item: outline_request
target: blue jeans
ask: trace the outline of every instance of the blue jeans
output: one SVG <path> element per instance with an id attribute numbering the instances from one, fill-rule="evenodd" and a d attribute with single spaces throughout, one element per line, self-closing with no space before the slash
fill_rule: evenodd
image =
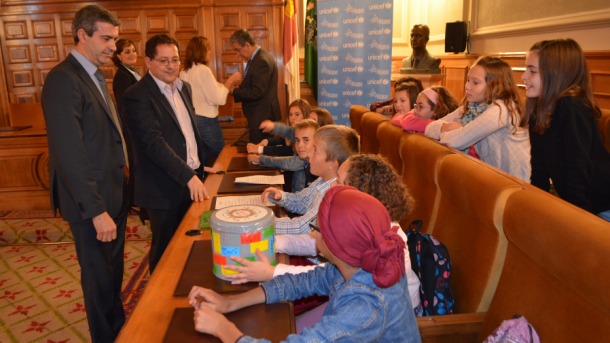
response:
<path id="1" fill-rule="evenodd" d="M 197 114 L 196 119 L 197 128 L 200 134 L 207 153 L 207 161 L 202 161 L 204 165 L 212 166 L 219 155 L 225 144 L 223 134 L 217 118 L 210 118 L 198 115 Z"/>

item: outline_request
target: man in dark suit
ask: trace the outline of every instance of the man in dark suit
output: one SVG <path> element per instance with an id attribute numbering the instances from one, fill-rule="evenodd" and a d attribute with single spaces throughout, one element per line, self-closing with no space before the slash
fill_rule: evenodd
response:
<path id="1" fill-rule="evenodd" d="M 50 189 L 53 210 L 59 209 L 63 218 L 68 221 L 75 240 L 77 256 L 81 269 L 81 279 L 89 328 L 93 342 L 113 342 L 125 321 L 125 317 L 120 296 L 123 273 L 123 258 L 126 220 L 128 204 L 125 190 L 127 181 L 124 170 L 126 166 L 127 157 L 121 128 L 115 107 L 104 78 L 98 67 L 110 63 L 118 33 L 119 20 L 108 11 L 92 4 L 81 9 L 76 13 L 71 29 L 76 45 L 67 58 L 49 72 L 42 90 L 42 106 L 46 122 L 49 149 Z"/>
<path id="2" fill-rule="evenodd" d="M 135 204 L 146 210 L 149 216 L 153 236 L 149 257 L 149 263 L 151 274 L 155 268 L 192 201 L 201 201 L 209 197 L 201 179 L 203 173 L 205 153 L 195 122 L 190 85 L 178 78 L 180 63 L 177 40 L 166 35 L 155 35 L 146 42 L 145 53 L 145 63 L 149 71 L 139 82 L 128 88 L 123 97 L 123 111 L 133 145 L 135 157 L 135 187 L 134 200 Z"/>
<path id="3" fill-rule="evenodd" d="M 232 34 L 230 41 L 231 46 L 236 52 L 240 56 L 247 62 L 243 75 L 242 81 L 238 88 L 233 90 L 233 95 L 236 102 L 241 102 L 243 112 L 247 119 L 249 131 L 249 142 L 257 144 L 268 136 L 259 129 L 260 124 L 265 120 L 278 121 L 281 119 L 281 114 L 278 96 L 278 69 L 275 60 L 271 54 L 259 46 L 245 29 L 239 29 Z"/>

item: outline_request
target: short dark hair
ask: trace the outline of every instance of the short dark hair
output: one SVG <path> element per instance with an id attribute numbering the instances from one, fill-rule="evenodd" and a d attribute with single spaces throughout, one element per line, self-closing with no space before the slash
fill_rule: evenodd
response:
<path id="1" fill-rule="evenodd" d="M 165 34 L 159 34 L 152 37 L 146 42 L 145 49 L 145 56 L 152 60 L 156 55 L 157 51 L 156 50 L 157 46 L 162 45 L 175 45 L 179 49 L 179 44 L 176 39 Z"/>
<path id="2" fill-rule="evenodd" d="M 406 76 L 408 77 L 402 77 L 395 81 L 395 90 L 400 84 L 409 82 L 413 83 L 417 86 L 418 90 L 418 93 L 424 90 L 423 85 L 421 80 L 411 76 Z"/>
<path id="3" fill-rule="evenodd" d="M 119 26 L 120 22 L 116 16 L 106 9 L 96 5 L 89 5 L 82 8 L 76 13 L 72 23 L 72 33 L 75 44 L 79 44 L 78 31 L 82 28 L 90 38 L 97 29 L 96 22 L 103 22 Z"/>
<path id="4" fill-rule="evenodd" d="M 404 82 L 395 87 L 394 92 L 394 94 L 401 91 L 406 91 L 408 95 L 410 103 L 410 109 L 413 109 L 416 103 L 418 95 L 421 92 L 416 84 L 412 82 Z"/>
<path id="5" fill-rule="evenodd" d="M 133 41 L 128 39 L 120 39 L 116 41 L 116 49 L 112 56 L 112 60 L 115 65 L 118 66 L 122 63 L 121 62 L 118 57 L 126 47 L 133 46 L 134 46 L 135 49 L 135 45 Z"/>
<path id="6" fill-rule="evenodd" d="M 231 36 L 229 40 L 230 43 L 236 43 L 240 45 L 241 46 L 245 45 L 246 42 L 253 46 L 256 44 L 256 43 L 253 38 L 247 30 L 243 29 L 237 29 Z"/>

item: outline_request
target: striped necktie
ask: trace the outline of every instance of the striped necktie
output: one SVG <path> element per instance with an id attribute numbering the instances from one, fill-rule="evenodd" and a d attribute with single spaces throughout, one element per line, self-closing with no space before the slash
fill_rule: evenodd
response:
<path id="1" fill-rule="evenodd" d="M 243 76 L 244 74 L 244 77 L 247 73 L 250 65 L 252 61 L 252 59 L 249 59 L 247 63 L 245 68 Z"/>
<path id="2" fill-rule="evenodd" d="M 118 117 L 115 105 L 109 92 L 107 84 L 104 76 L 101 70 L 97 68 L 97 70 L 94 74 L 100 86 L 103 95 L 110 110 L 111 118 L 117 129 L 119 133 L 121 140 L 122 148 L 124 153 L 125 163 L 128 167 L 128 156 L 125 141 L 120 123 Z"/>

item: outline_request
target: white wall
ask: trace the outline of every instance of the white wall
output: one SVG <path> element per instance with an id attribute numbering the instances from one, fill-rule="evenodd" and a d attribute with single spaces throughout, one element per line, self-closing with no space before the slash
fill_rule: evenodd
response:
<path id="1" fill-rule="evenodd" d="M 427 24 L 431 31 L 430 40 L 427 47 L 431 55 L 444 55 L 445 28 L 446 22 L 463 21 L 468 22 L 471 35 L 470 53 L 481 53 L 524 52 L 535 42 L 542 39 L 565 38 L 574 38 L 586 51 L 603 50 L 610 50 L 610 0 L 589 0 L 585 1 L 563 0 L 394 0 L 393 47 L 393 56 L 408 56 L 412 53 L 409 43 L 410 28 L 416 24 Z M 299 16 L 303 16 L 306 0 L 300 0 Z M 302 42 L 302 36 L 299 40 L 301 48 L 301 57 L 303 57 Z"/>
<path id="2" fill-rule="evenodd" d="M 480 17 L 498 6 L 489 0 L 473 0 L 469 11 L 472 24 L 472 52 L 512 52 L 527 51 L 532 44 L 539 40 L 559 38 L 572 38 L 579 42 L 582 48 L 587 51 L 602 50 L 610 50 L 610 3 L 606 0 L 592 0 L 578 3 L 578 9 L 574 10 L 573 3 L 566 3 L 562 0 L 557 2 L 545 0 L 527 0 L 537 4 L 536 8 L 524 7 L 526 8 L 517 7 L 515 11 L 523 11 L 527 10 L 533 13 L 516 17 L 515 21 L 494 25 L 489 20 L 484 20 Z M 549 12 L 554 14 L 551 16 L 543 16 Z M 503 6 L 496 9 L 504 10 Z"/>
<path id="3" fill-rule="evenodd" d="M 601 50 L 610 50 L 610 1 L 600 0 L 574 1 L 570 0 L 394 0 L 393 56 L 409 56 L 411 52 L 408 41 L 411 26 L 421 23 L 430 26 L 431 34 L 427 49 L 434 55 L 444 55 L 445 23 L 456 21 L 468 21 L 471 35 L 470 53 L 481 53 L 524 52 L 535 42 L 542 39 L 565 38 L 574 38 L 586 51 Z"/>

